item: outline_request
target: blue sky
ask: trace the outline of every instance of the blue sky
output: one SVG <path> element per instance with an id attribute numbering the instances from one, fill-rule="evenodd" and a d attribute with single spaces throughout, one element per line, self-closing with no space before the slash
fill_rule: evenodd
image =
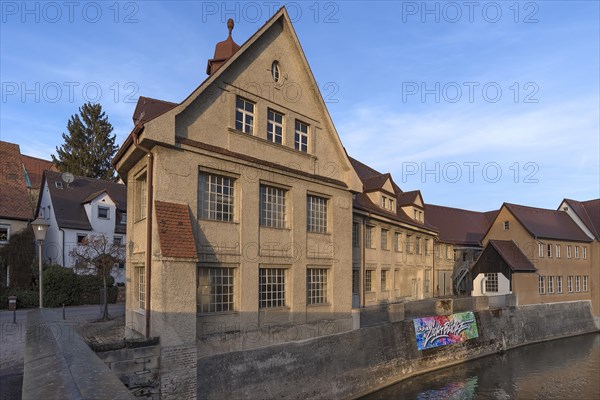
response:
<path id="1" fill-rule="evenodd" d="M 483 211 L 498 208 L 503 201 L 555 209 L 564 197 L 586 200 L 600 197 L 600 27 L 599 1 L 481 2 L 362 2 L 288 2 L 288 11 L 338 131 L 349 154 L 383 172 L 390 172 L 403 190 L 420 189 L 426 202 Z M 132 128 L 131 116 L 139 95 L 180 102 L 205 78 L 206 60 L 212 57 L 215 43 L 226 38 L 226 18 L 235 18 L 234 39 L 241 44 L 264 23 L 282 2 L 127 1 L 123 2 L 1 2 L 0 75 L 2 84 L 0 139 L 20 144 L 23 153 L 48 159 L 62 141 L 68 119 L 87 99 L 101 102 L 121 143 Z"/>

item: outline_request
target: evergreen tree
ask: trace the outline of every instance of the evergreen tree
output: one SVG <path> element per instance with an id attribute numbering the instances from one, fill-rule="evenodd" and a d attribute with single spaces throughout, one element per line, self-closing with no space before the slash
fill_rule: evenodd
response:
<path id="1" fill-rule="evenodd" d="M 52 155 L 52 159 L 61 172 L 70 172 L 75 175 L 108 180 L 115 180 L 115 171 L 111 164 L 111 160 L 120 147 L 115 144 L 116 135 L 111 135 L 113 128 L 102 109 L 101 105 L 88 102 L 79 108 L 79 114 L 72 115 L 68 122 L 67 127 L 69 134 L 62 133 L 64 144 L 56 149 L 58 157 Z"/>

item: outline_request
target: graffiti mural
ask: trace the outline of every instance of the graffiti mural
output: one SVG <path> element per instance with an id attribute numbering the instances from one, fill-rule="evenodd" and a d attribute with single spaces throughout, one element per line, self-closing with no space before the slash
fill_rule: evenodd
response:
<path id="1" fill-rule="evenodd" d="M 443 316 L 437 316 L 418 318 L 413 320 L 418 350 L 422 350 L 451 344 L 460 343 L 478 337 L 478 330 L 474 314 L 470 311 L 466 312 Z"/>

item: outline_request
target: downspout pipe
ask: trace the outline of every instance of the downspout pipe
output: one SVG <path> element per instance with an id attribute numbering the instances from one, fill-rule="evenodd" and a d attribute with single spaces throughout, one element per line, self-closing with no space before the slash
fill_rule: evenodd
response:
<path id="1" fill-rule="evenodd" d="M 60 230 L 62 234 L 62 267 L 65 267 L 65 231 L 61 228 L 59 228 L 59 232 Z"/>
<path id="2" fill-rule="evenodd" d="M 146 221 L 146 235 L 145 268 L 145 284 L 146 288 L 145 299 L 145 336 L 150 338 L 151 304 L 151 281 L 152 243 L 153 189 L 153 162 L 154 160 L 152 152 L 147 148 L 139 144 L 139 134 L 142 129 L 137 129 L 133 136 L 133 143 L 136 148 L 139 149 L 145 153 L 148 159 L 147 164 L 147 190 Z"/>

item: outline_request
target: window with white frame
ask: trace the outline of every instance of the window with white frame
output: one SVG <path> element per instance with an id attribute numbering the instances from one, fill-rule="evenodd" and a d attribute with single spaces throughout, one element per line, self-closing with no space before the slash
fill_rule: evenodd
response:
<path id="1" fill-rule="evenodd" d="M 371 292 L 372 290 L 372 276 L 373 270 L 365 270 L 365 291 L 367 292 Z"/>
<path id="2" fill-rule="evenodd" d="M 398 252 L 402 252 L 402 242 L 401 233 L 397 232 L 395 232 L 394 235 L 395 240 L 394 245 L 395 250 Z"/>
<path id="3" fill-rule="evenodd" d="M 510 226 L 510 222 L 508 221 L 504 221 L 503 225 L 503 229 L 505 230 L 509 230 Z"/>
<path id="4" fill-rule="evenodd" d="M 539 243 L 538 244 L 538 257 L 543 258 L 544 256 L 544 248 L 543 244 Z"/>
<path id="5" fill-rule="evenodd" d="M 569 260 L 572 256 L 572 252 L 571 247 L 572 247 L 571 245 L 567 245 L 566 247 L 567 251 L 567 258 L 569 258 Z"/>
<path id="6" fill-rule="evenodd" d="M 580 258 L 579 246 L 575 246 L 574 249 L 575 247 L 575 258 L 578 259 Z"/>
<path id="7" fill-rule="evenodd" d="M 562 282 L 562 276 L 556 276 L 556 292 L 559 293 L 563 293 Z"/>
<path id="8" fill-rule="evenodd" d="M 389 270 L 381 270 L 381 289 L 382 291 L 386 291 L 389 290 Z"/>
<path id="9" fill-rule="evenodd" d="M 551 244 L 547 244 L 547 255 L 550 259 L 552 256 L 552 246 Z"/>
<path id="10" fill-rule="evenodd" d="M 286 305 L 285 274 L 285 269 L 281 268 L 259 268 L 259 308 L 268 308 L 283 307 Z"/>
<path id="11" fill-rule="evenodd" d="M 136 220 L 140 220 L 146 218 L 147 196 L 147 184 L 146 173 L 141 174 L 136 180 L 136 212 L 137 210 Z"/>
<path id="12" fill-rule="evenodd" d="M 261 209 L 260 220 L 261 226 L 277 228 L 286 228 L 286 190 L 272 186 L 260 185 L 260 211 Z"/>
<path id="13" fill-rule="evenodd" d="M 234 178 L 207 173 L 199 173 L 199 199 L 198 204 L 200 209 L 199 212 L 200 218 L 217 221 L 232 222 L 234 217 Z"/>
<path id="14" fill-rule="evenodd" d="M 110 209 L 107 207 L 102 206 L 98 206 L 98 218 L 101 219 L 110 219 Z"/>
<path id="15" fill-rule="evenodd" d="M 270 109 L 267 112 L 267 139 L 272 142 L 279 144 L 282 144 L 283 120 L 283 115 Z"/>
<path id="16" fill-rule="evenodd" d="M 136 289 L 137 287 L 136 293 L 138 309 L 141 310 L 145 310 L 145 269 L 142 265 L 142 267 L 136 267 L 135 270 L 136 284 L 137 282 Z"/>
<path id="17" fill-rule="evenodd" d="M 581 290 L 581 278 L 578 274 L 578 276 L 575 276 L 575 290 L 576 292 L 580 292 Z"/>
<path id="18" fill-rule="evenodd" d="M 327 204 L 328 200 L 322 197 L 311 195 L 307 195 L 307 229 L 309 232 L 320 233 L 327 233 Z"/>
<path id="19" fill-rule="evenodd" d="M 360 226 L 358 222 L 353 222 L 352 227 L 352 245 L 354 248 L 358 248 L 359 246 L 359 242 L 360 238 L 359 233 Z"/>
<path id="20" fill-rule="evenodd" d="M 485 286 L 486 292 L 498 292 L 498 273 L 485 273 Z"/>
<path id="21" fill-rule="evenodd" d="M 236 119 L 235 124 L 236 130 L 238 130 L 251 135 L 253 134 L 254 118 L 254 103 L 240 97 L 236 97 Z"/>
<path id="22" fill-rule="evenodd" d="M 555 247 L 555 254 L 556 258 L 560 258 L 561 247 L 558 243 Z"/>
<path id="23" fill-rule="evenodd" d="M 582 291 L 584 292 L 588 292 L 588 275 L 584 275 L 583 277 L 582 275 Z"/>
<path id="24" fill-rule="evenodd" d="M 582 248 L 582 257 L 583 259 L 587 259 L 587 248 L 588 247 L 584 246 Z"/>
<path id="25" fill-rule="evenodd" d="M 539 294 L 545 294 L 545 276 L 539 276 Z"/>
<path id="26" fill-rule="evenodd" d="M 366 228 L 365 243 L 365 247 L 368 248 L 373 248 L 373 236 L 375 227 L 367 225 Z"/>
<path id="27" fill-rule="evenodd" d="M 6 244 L 9 242 L 10 238 L 10 226 L 8 225 L 0 225 L 0 244 Z"/>
<path id="28" fill-rule="evenodd" d="M 308 135 L 309 130 L 308 125 L 300 121 L 296 120 L 295 125 L 295 138 L 294 142 L 295 146 L 295 149 L 304 152 L 308 152 Z"/>
<path id="29" fill-rule="evenodd" d="M 234 303 L 234 268 L 220 267 L 198 267 L 197 298 L 197 313 L 211 313 L 230 312 L 235 310 Z"/>
<path id="30" fill-rule="evenodd" d="M 388 250 L 388 235 L 389 231 L 385 229 L 381 229 L 381 249 L 384 250 Z"/>
<path id="31" fill-rule="evenodd" d="M 548 294 L 553 294 L 554 292 L 554 276 L 548 276 Z"/>
<path id="32" fill-rule="evenodd" d="M 327 293 L 327 289 L 328 281 L 327 276 L 328 274 L 328 270 L 323 268 L 307 268 L 307 304 L 325 304 L 328 302 Z"/>
<path id="33" fill-rule="evenodd" d="M 567 279 L 567 288 L 569 293 L 573 293 L 573 276 L 568 276 Z"/>

